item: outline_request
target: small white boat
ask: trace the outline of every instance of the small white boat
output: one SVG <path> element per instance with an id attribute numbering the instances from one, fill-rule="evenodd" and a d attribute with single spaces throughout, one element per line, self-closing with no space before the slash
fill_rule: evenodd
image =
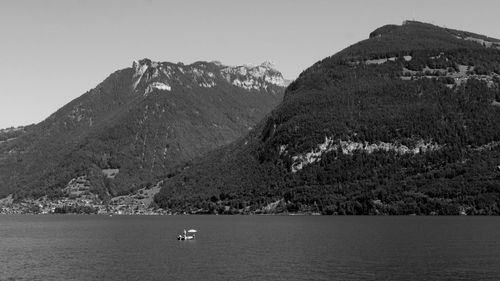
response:
<path id="1" fill-rule="evenodd" d="M 195 239 L 195 233 L 197 233 L 197 230 L 193 229 L 191 229 L 187 231 L 185 230 L 184 229 L 183 234 L 177 236 L 177 240 L 191 240 Z"/>

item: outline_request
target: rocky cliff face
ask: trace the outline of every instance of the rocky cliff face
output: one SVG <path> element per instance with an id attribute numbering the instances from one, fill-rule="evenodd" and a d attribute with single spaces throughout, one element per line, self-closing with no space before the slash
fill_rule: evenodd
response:
<path id="1" fill-rule="evenodd" d="M 188 65 L 180 63 L 156 62 L 146 59 L 133 62 L 132 67 L 116 71 L 96 87 L 66 105 L 24 134 L 4 140 L 0 144 L 0 196 L 14 193 L 17 197 L 50 195 L 58 196 L 71 179 L 84 176 L 89 180 L 89 189 L 103 197 L 121 194 L 138 189 L 153 182 L 160 175 L 168 175 L 175 166 L 236 139 L 253 127 L 281 101 L 284 89 L 284 80 L 281 73 L 268 64 L 232 67 L 215 62 L 198 62 Z M 109 177 L 104 171 L 115 170 L 115 176 Z"/>
<path id="2" fill-rule="evenodd" d="M 151 60 L 143 59 L 144 60 L 134 61 L 132 67 L 135 71 L 133 75 L 133 87 L 136 92 L 141 92 L 146 95 L 154 89 L 166 91 L 172 91 L 172 87 L 186 87 L 190 88 L 194 87 L 211 88 L 216 87 L 218 83 L 224 86 L 228 83 L 246 90 L 265 91 L 276 94 L 278 89 L 273 87 L 285 87 L 285 81 L 281 73 L 275 69 L 271 63 L 265 62 L 258 66 L 251 66 L 247 65 L 239 66 L 225 66 L 218 62 L 198 62 L 191 65 L 152 62 Z"/>

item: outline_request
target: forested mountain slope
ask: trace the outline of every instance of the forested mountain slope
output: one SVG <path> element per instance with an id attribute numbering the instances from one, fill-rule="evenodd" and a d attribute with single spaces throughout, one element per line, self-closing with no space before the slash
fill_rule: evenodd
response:
<path id="1" fill-rule="evenodd" d="M 174 167 L 219 146 L 227 144 L 245 134 L 282 100 L 285 83 L 281 73 L 268 63 L 257 66 L 226 66 L 216 62 L 197 62 L 190 65 L 153 62 L 147 58 L 133 63 L 132 67 L 116 71 L 96 87 L 63 107 L 42 122 L 21 130 L 10 129 L 0 131 L 0 198 L 12 193 L 16 199 L 35 198 L 42 196 L 57 197 L 72 179 L 79 178 L 89 182 L 91 191 L 103 199 L 129 192 L 154 183 L 158 177 L 168 175 Z"/>
<path id="2" fill-rule="evenodd" d="M 165 181 L 155 201 L 164 208 L 184 211 L 214 213 L 319 212 L 325 214 L 500 214 L 500 78 L 500 59 L 499 40 L 469 32 L 454 30 L 414 21 L 408 21 L 400 25 L 384 26 L 371 33 L 370 37 L 318 62 L 306 70 L 287 88 L 283 102 L 263 121 L 244 138 L 197 160 L 183 171 Z"/>

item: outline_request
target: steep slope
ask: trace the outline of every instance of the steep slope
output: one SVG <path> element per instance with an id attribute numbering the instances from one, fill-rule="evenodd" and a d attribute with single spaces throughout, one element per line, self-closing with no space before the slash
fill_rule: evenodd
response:
<path id="1" fill-rule="evenodd" d="M 227 144 L 241 136 L 250 129 L 281 101 L 285 83 L 281 74 L 268 63 L 257 66 L 229 67 L 216 62 L 197 62 L 190 65 L 153 62 L 147 58 L 133 63 L 132 67 L 117 71 L 96 87 L 63 107 L 39 124 L 31 126 L 27 132 L 14 139 L 0 143 L 0 197 L 13 193 L 16 198 L 48 196 L 59 196 L 70 180 L 82 176 L 90 182 L 91 191 L 100 194 L 102 198 L 126 193 L 152 183 L 160 175 L 167 175 L 176 166 L 219 146 Z"/>
<path id="2" fill-rule="evenodd" d="M 190 167 L 165 182 L 155 201 L 164 208 L 196 212 L 221 213 L 276 212 L 319 212 L 325 214 L 500 214 L 500 132 L 499 128 L 500 120 L 500 51 L 496 48 L 498 40 L 468 32 L 447 29 L 424 23 L 409 21 L 401 25 L 384 26 L 371 33 L 369 38 L 315 64 L 305 71 L 287 88 L 283 102 L 245 138 L 195 161 Z"/>

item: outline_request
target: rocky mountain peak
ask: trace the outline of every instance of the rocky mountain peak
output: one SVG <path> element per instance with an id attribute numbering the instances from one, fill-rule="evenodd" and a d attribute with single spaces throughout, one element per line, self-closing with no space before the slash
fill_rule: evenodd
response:
<path id="1" fill-rule="evenodd" d="M 280 87 L 285 87 L 286 83 L 281 73 L 275 69 L 275 65 L 269 62 L 265 62 L 257 66 L 250 65 L 234 66 L 230 66 L 226 67 L 222 70 L 226 75 L 226 79 L 234 85 L 250 90 L 250 89 L 267 88 L 268 85 L 272 85 Z"/>
<path id="2" fill-rule="evenodd" d="M 133 69 L 137 72 L 142 68 L 149 68 L 147 67 L 151 66 L 152 61 L 150 59 L 144 58 L 145 59 L 137 60 L 133 61 L 132 66 Z"/>
<path id="3" fill-rule="evenodd" d="M 207 62 L 201 61 L 186 65 L 182 63 L 156 62 L 146 58 L 132 62 L 132 69 L 134 70 L 133 79 L 133 87 L 136 92 L 140 92 L 146 95 L 156 89 L 166 91 L 170 91 L 177 86 L 182 87 L 198 87 L 211 88 L 216 86 L 221 83 L 228 83 L 234 86 L 243 88 L 246 90 L 264 90 L 276 93 L 273 87 L 285 87 L 287 83 L 280 72 L 276 68 L 272 62 L 267 61 L 257 66 L 248 65 L 234 66 L 227 66 L 217 61 Z"/>
<path id="4" fill-rule="evenodd" d="M 265 61 L 259 65 L 265 68 L 276 70 L 276 66 L 274 62 L 270 61 Z"/>

